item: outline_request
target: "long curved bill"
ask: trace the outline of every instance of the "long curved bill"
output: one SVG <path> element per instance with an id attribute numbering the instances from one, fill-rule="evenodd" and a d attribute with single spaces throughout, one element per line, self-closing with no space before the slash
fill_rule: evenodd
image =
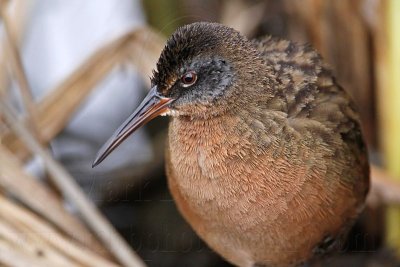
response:
<path id="1" fill-rule="evenodd" d="M 132 133 L 139 128 L 154 118 L 168 111 L 168 106 L 174 99 L 165 97 L 160 95 L 157 91 L 157 87 L 155 85 L 145 98 L 140 105 L 130 116 L 114 133 L 109 139 L 101 148 L 98 153 L 92 165 L 94 167 L 101 163 L 104 159 Z"/>

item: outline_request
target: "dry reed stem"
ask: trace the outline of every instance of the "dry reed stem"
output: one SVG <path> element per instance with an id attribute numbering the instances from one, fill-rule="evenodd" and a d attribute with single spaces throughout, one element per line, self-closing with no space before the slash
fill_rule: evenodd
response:
<path id="1" fill-rule="evenodd" d="M 128 59 L 132 60 L 137 66 L 137 68 L 143 76 L 150 75 L 152 66 L 153 68 L 163 45 L 163 40 L 164 39 L 147 28 L 136 30 L 120 38 L 100 49 L 83 64 L 69 77 L 52 91 L 37 105 L 38 117 L 37 125 L 43 142 L 46 143 L 53 139 L 65 126 L 81 103 L 94 87 L 100 81 L 108 74 L 110 70 L 118 64 Z M 8 131 L 3 134 L 2 138 L 5 145 L 15 154 L 21 159 L 26 159 L 29 155 L 28 150 L 12 131 Z"/>
<path id="2" fill-rule="evenodd" d="M 1 266 L 20 267 L 54 267 L 54 265 L 47 264 L 45 263 L 41 260 L 36 257 L 22 253 L 22 252 L 17 250 L 11 245 L 5 241 L 1 239 L 0 240 L 0 260 Z"/>
<path id="3" fill-rule="evenodd" d="M 66 198 L 69 201 L 76 207 L 81 216 L 88 225 L 115 257 L 117 260 L 125 266 L 140 267 L 146 266 L 144 263 L 132 250 L 126 242 L 116 231 L 110 223 L 105 219 L 92 202 L 90 202 L 81 190 L 79 186 L 71 175 L 43 149 L 40 145 L 23 125 L 18 123 L 15 114 L 9 106 L 2 100 L 0 100 L 0 110 L 3 114 L 6 121 L 17 135 L 22 139 L 32 153 L 41 157 L 50 175 L 53 182 Z"/>
<path id="4" fill-rule="evenodd" d="M 66 211 L 61 200 L 59 198 L 55 193 L 41 183 L 34 177 L 25 172 L 22 165 L 15 156 L 2 145 L 0 143 L 0 186 L 5 189 L 6 192 L 10 193 L 15 197 L 33 210 L 41 215 L 49 221 L 53 223 L 72 238 L 77 240 L 81 243 L 94 251 L 101 253 L 105 249 L 86 228 L 80 221 Z"/>
<path id="5" fill-rule="evenodd" d="M 17 39 L 12 29 L 9 17 L 6 11 L 6 5 L 2 4 L 0 6 L 0 14 L 4 26 L 5 38 L 6 40 L 5 45 L 6 49 L 5 51 L 8 55 L 8 57 L 12 71 L 18 83 L 26 113 L 29 114 L 29 118 L 28 122 L 31 129 L 34 134 L 39 141 L 41 140 L 40 133 L 37 128 L 36 121 L 37 123 L 36 110 L 35 105 L 30 87 L 25 73 L 20 55 L 18 50 Z"/>
<path id="6" fill-rule="evenodd" d="M 53 249 L 41 239 L 39 234 L 35 234 L 32 230 L 21 229 L 20 223 L 14 221 L 10 223 L 6 221 L 7 217 L 5 216 L 0 222 L 0 239 L 2 239 L 6 242 L 13 247 L 14 251 L 18 251 L 24 254 L 22 257 L 25 258 L 34 258 L 41 261 L 41 266 L 75 267 L 77 265 L 64 255 L 61 254 Z"/>
<path id="7" fill-rule="evenodd" d="M 227 1 L 223 1 L 223 4 L 221 14 L 221 23 L 229 26 L 237 30 L 246 36 L 252 35 L 257 26 L 258 26 L 263 18 L 265 8 L 267 3 L 264 1 L 257 3 L 250 3 L 243 0 L 231 0 Z"/>
<path id="8" fill-rule="evenodd" d="M 389 174 L 383 169 L 372 164 L 371 169 L 371 189 L 368 198 L 368 204 L 372 206 L 387 205 L 395 205 L 400 206 L 400 182 L 396 181 L 396 178 Z"/>
<path id="9" fill-rule="evenodd" d="M 9 222 L 18 223 L 22 225 L 31 233 L 35 234 L 56 250 L 64 254 L 75 261 L 85 266 L 102 267 L 116 267 L 117 265 L 108 261 L 89 250 L 67 239 L 59 233 L 50 225 L 46 222 L 42 220 L 34 214 L 20 206 L 12 202 L 3 196 L 0 195 L 0 213 L 4 220 L 6 217 Z"/>
<path id="10" fill-rule="evenodd" d="M 131 33 L 131 39 L 126 49 L 125 53 L 125 57 L 131 61 L 131 63 L 135 68 L 142 76 L 148 87 L 150 90 L 150 80 L 149 78 L 152 74 L 152 70 L 155 68 L 157 61 L 165 43 L 165 37 L 160 34 L 155 32 L 152 28 L 148 27 L 144 27 L 138 29 Z"/>
<path id="11" fill-rule="evenodd" d="M 31 8 L 33 1 L 31 0 L 13 0 L 12 4 L 14 5 L 12 9 L 5 12 L 10 12 L 9 17 L 9 23 L 10 27 L 16 38 L 18 45 L 21 40 L 26 27 L 25 27 L 28 16 L 29 11 Z M 6 47 L 5 40 L 1 39 L 0 44 L 0 96 L 4 95 L 5 92 L 9 84 L 9 80 L 7 70 L 8 53 L 6 51 Z M 2 5 L 8 5 L 8 1 L 1 0 L 0 3 Z"/>

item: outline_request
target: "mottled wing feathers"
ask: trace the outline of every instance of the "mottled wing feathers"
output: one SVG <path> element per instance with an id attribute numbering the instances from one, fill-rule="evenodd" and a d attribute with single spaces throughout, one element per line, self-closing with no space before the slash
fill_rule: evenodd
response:
<path id="1" fill-rule="evenodd" d="M 316 127 L 315 131 L 321 132 L 318 127 L 324 128 L 333 134 L 339 134 L 343 142 L 350 150 L 362 168 L 360 176 L 365 176 L 365 182 L 363 190 L 365 195 L 368 191 L 369 177 L 369 169 L 366 148 L 362 136 L 359 118 L 356 110 L 356 106 L 348 94 L 336 81 L 328 67 L 323 63 L 320 55 L 309 45 L 299 45 L 289 41 L 268 37 L 264 39 L 254 42 L 267 64 L 272 66 L 280 80 L 281 86 L 279 94 L 283 95 L 282 101 L 286 102 L 286 112 L 288 117 L 292 122 L 294 127 L 301 132 L 301 127 L 309 126 Z M 319 123 L 304 123 L 308 120 Z M 331 136 L 326 136 L 327 140 Z"/>

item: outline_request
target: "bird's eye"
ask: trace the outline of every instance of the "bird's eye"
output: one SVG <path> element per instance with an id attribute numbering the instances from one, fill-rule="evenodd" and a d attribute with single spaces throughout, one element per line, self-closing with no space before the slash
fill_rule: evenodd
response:
<path id="1" fill-rule="evenodd" d="M 196 72 L 192 71 L 190 71 L 186 73 L 181 77 L 182 84 L 183 82 L 183 87 L 188 87 L 194 84 L 197 80 L 197 76 Z"/>

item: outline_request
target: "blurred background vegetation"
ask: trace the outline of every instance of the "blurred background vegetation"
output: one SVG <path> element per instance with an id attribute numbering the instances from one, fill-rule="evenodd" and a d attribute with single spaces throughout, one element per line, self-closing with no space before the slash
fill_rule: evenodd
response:
<path id="1" fill-rule="evenodd" d="M 63 140 L 82 134 L 82 128 L 87 127 L 99 133 L 98 123 L 107 119 L 107 109 L 121 109 L 125 105 L 125 111 L 117 118 L 103 123 L 109 133 L 134 109 L 149 84 L 149 77 L 166 39 L 178 26 L 197 21 L 216 21 L 233 27 L 251 39 L 271 35 L 313 45 L 331 66 L 339 82 L 353 97 L 359 108 L 372 164 L 372 186 L 366 210 L 350 234 L 348 241 L 339 255 L 326 260 L 322 266 L 399 266 L 400 242 L 400 80 L 400 0 L 217 0 L 123 1 L 127 6 L 100 12 L 102 5 L 117 6 L 118 0 L 89 1 L 66 15 L 66 21 L 81 23 L 78 27 L 90 29 L 84 35 L 96 35 L 98 28 L 106 28 L 115 17 L 124 16 L 129 23 L 101 36 L 98 47 L 90 47 L 85 55 L 44 93 L 36 94 L 39 76 L 33 70 L 40 67 L 41 59 L 29 59 L 27 40 L 34 21 L 31 17 L 43 17 L 36 6 L 41 6 L 41 11 L 56 5 L 68 7 L 68 1 L 1 0 L 0 73 L 0 264 L 6 266 L 195 266 L 230 266 L 199 240 L 177 211 L 168 190 L 164 173 L 163 160 L 167 120 L 160 117 L 148 125 L 139 144 L 145 146 L 142 151 L 131 145 L 121 149 L 120 159 L 128 155 L 131 159 L 122 166 L 118 165 L 118 157 L 107 170 L 90 170 L 90 162 L 108 133 L 96 139 L 90 135 L 80 139 L 92 146 L 84 157 L 79 153 L 57 153 L 72 144 Z M 136 88 L 129 103 L 111 103 L 114 95 L 118 94 L 115 84 L 106 82 L 118 72 L 130 77 L 126 83 L 127 88 Z M 80 125 L 73 121 L 89 112 L 84 108 L 102 94 L 103 87 L 111 92 L 95 109 L 97 113 Z M 79 47 L 85 36 L 62 39 L 71 29 L 57 28 L 57 34 L 63 44 Z M 90 16 L 79 22 L 79 14 L 90 1 L 91 16 L 108 16 L 95 24 Z M 53 42 L 42 40 L 45 46 L 32 48 L 34 52 L 45 54 Z M 52 23 L 51 13 L 45 23 Z"/>

